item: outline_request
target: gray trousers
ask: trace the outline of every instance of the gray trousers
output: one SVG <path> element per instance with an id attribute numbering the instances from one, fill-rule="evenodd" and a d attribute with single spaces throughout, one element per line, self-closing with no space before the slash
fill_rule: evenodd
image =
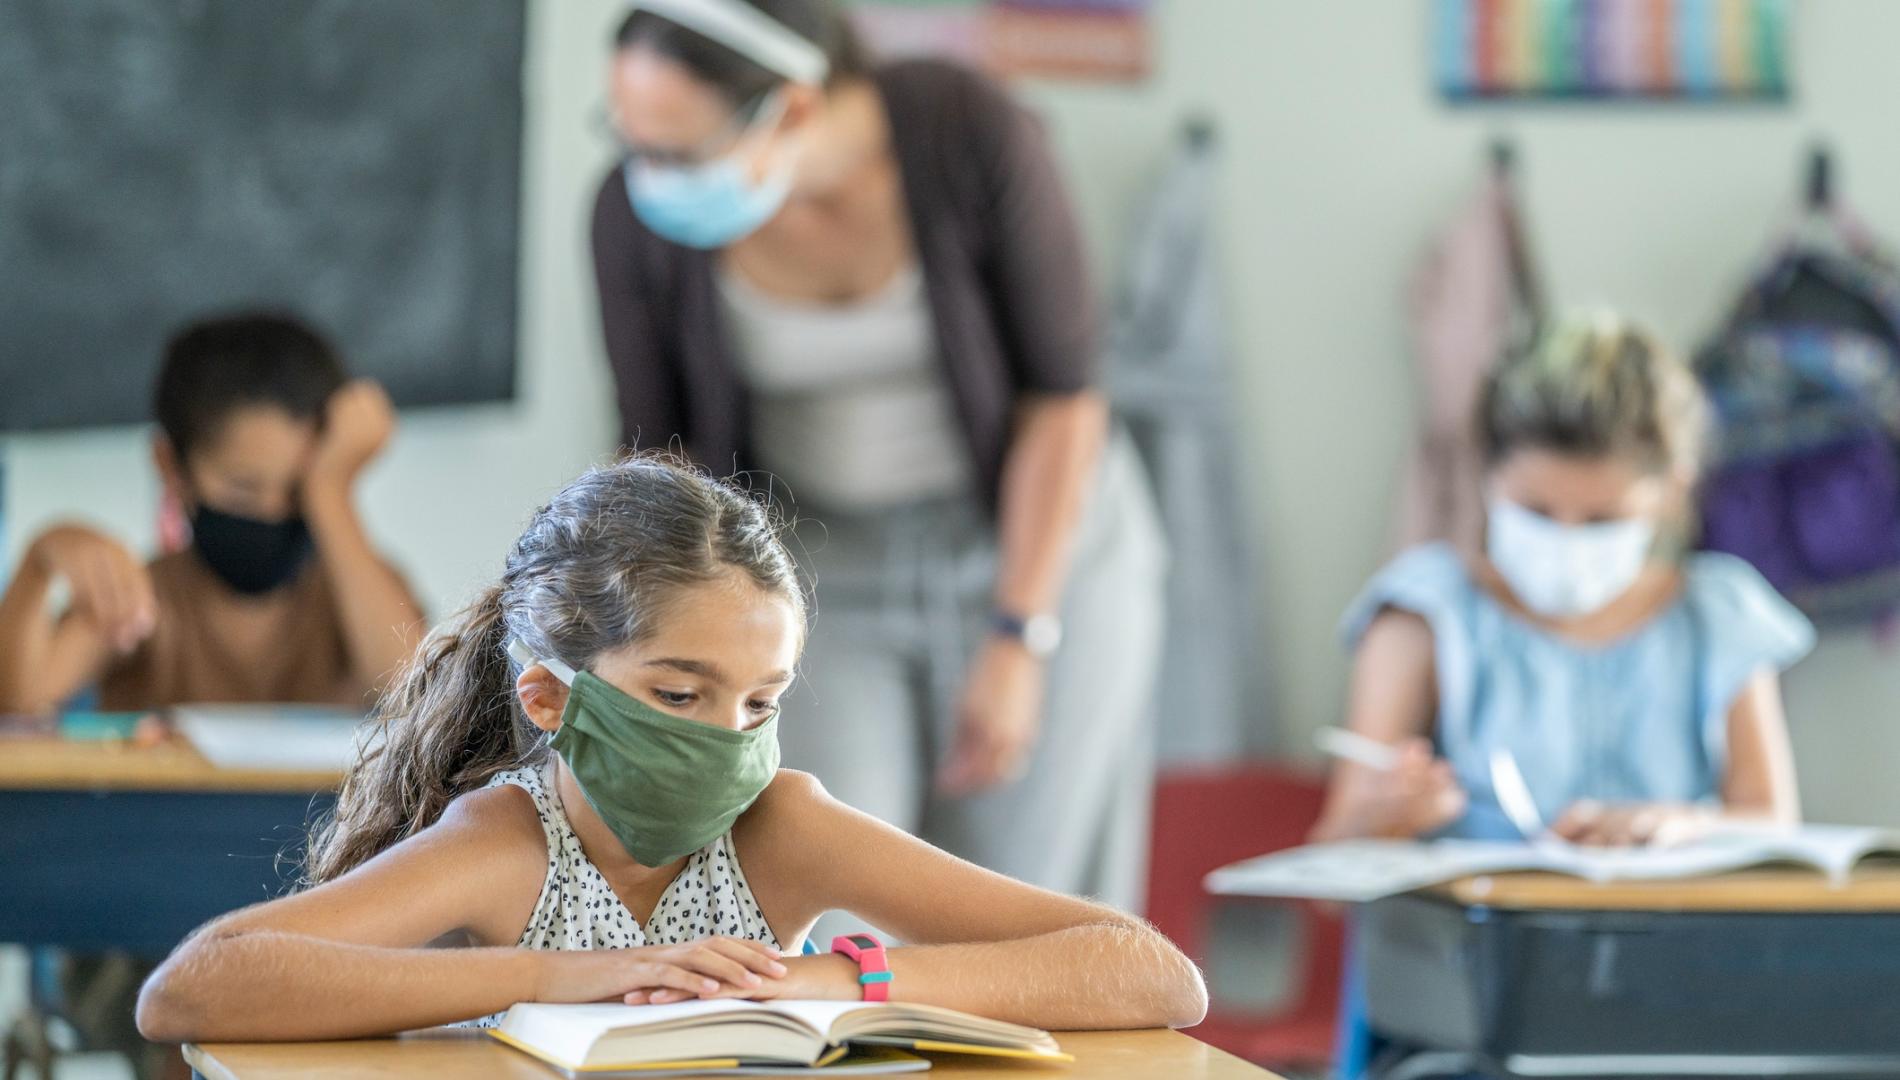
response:
<path id="1" fill-rule="evenodd" d="M 1066 640 L 1049 663 L 1041 732 L 1022 778 L 972 796 L 948 799 L 933 790 L 934 773 L 953 745 L 956 703 L 967 664 L 988 633 L 997 561 L 996 529 L 969 500 L 937 502 L 869 516 L 805 511 L 791 543 L 815 583 L 816 615 L 798 683 L 788 699 L 780 732 L 785 766 L 815 773 L 835 797 L 976 863 L 1034 884 L 1136 910 L 1142 897 L 1152 776 L 1154 683 L 1163 627 L 1165 545 L 1146 479 L 1126 438 L 1111 439 L 1080 529 L 1062 607 Z M 875 868 L 841 868 L 840 872 L 875 873 Z"/>

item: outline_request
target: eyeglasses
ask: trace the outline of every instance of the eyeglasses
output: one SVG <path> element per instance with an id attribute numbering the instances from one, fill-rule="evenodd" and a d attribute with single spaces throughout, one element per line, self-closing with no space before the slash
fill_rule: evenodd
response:
<path id="1" fill-rule="evenodd" d="M 695 146 L 687 148 L 664 148 L 640 146 L 629 141 L 616 121 L 616 114 L 606 102 L 597 103 L 590 112 L 589 125 L 594 132 L 617 147 L 625 161 L 649 167 L 684 168 L 699 166 L 729 154 L 768 115 L 767 104 L 777 99 L 776 92 L 768 90 L 734 110 L 718 130 Z"/>

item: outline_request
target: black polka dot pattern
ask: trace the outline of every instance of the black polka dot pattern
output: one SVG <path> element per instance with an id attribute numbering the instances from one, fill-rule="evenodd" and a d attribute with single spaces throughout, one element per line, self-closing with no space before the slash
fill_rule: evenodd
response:
<path id="1" fill-rule="evenodd" d="M 729 936 L 779 946 L 752 895 L 727 832 L 687 858 L 686 865 L 666 888 L 648 923 L 644 927 L 587 857 L 544 777 L 537 769 L 527 768 L 496 774 L 489 786 L 511 784 L 524 788 L 533 800 L 547 845 L 548 863 L 543 887 L 518 946 L 536 949 L 607 949 L 683 943 L 710 936 Z M 492 1027 L 500 1022 L 499 1013 L 470 1022 L 477 1027 Z"/>

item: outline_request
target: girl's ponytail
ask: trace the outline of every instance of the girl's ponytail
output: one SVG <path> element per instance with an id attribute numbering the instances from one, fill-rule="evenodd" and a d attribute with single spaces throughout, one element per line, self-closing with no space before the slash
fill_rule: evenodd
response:
<path id="1" fill-rule="evenodd" d="M 334 810 L 320 821 L 312 837 L 304 875 L 306 885 L 331 880 L 436 821 L 452 799 L 483 786 L 494 774 L 522 763 L 539 749 L 540 734 L 513 705 L 514 677 L 504 651 L 507 632 L 501 584 L 488 589 L 458 616 L 455 627 L 432 635 L 405 666 L 383 698 L 370 725 L 370 742 L 343 782 Z"/>

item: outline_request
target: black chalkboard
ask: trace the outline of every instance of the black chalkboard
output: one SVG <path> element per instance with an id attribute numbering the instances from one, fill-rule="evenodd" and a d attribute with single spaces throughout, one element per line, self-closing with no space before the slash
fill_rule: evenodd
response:
<path id="1" fill-rule="evenodd" d="M 401 405 L 493 400 L 512 396 L 515 362 L 525 0 L 5 0 L 0 5 L 0 431 L 136 422 L 148 417 L 150 384 L 164 340 L 178 324 L 209 312 L 259 306 L 296 311 L 337 341 L 353 371 L 381 379 Z"/>

